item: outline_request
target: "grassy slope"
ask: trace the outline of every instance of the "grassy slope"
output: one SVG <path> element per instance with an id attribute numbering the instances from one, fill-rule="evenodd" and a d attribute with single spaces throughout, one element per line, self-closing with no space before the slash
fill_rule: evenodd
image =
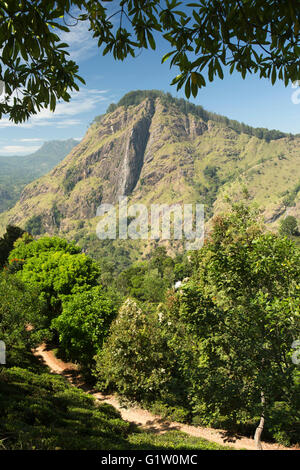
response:
<path id="1" fill-rule="evenodd" d="M 242 196 L 242 187 L 246 186 L 252 199 L 265 211 L 266 218 L 271 220 L 271 226 L 275 228 L 286 212 L 284 202 L 287 193 L 297 186 L 300 180 L 300 138 L 288 136 L 268 142 L 248 134 L 239 133 L 228 126 L 212 121 L 205 122 L 199 117 L 185 114 L 173 104 L 163 104 L 158 98 L 150 129 L 150 138 L 147 146 L 144 164 L 137 184 L 130 197 L 131 202 L 157 203 L 192 202 L 204 203 L 208 217 L 224 208 L 226 194 L 234 198 Z M 69 239 L 74 239 L 101 257 L 104 249 L 95 235 L 95 228 L 98 221 L 93 215 L 97 206 L 95 197 L 116 184 L 113 179 L 122 162 L 123 145 L 132 126 L 143 112 L 144 103 L 138 106 L 120 107 L 112 113 L 104 116 L 100 122 L 93 124 L 80 144 L 50 173 L 29 185 L 25 190 L 25 196 L 12 210 L 1 215 L 0 222 L 0 230 L 4 231 L 6 223 L 10 222 L 23 226 L 30 217 L 41 214 L 45 219 L 46 232 L 51 234 L 56 233 Z M 188 135 L 185 130 L 187 121 L 208 127 L 201 135 Z M 60 227 L 51 227 L 52 214 L 55 204 L 62 213 L 62 223 Z M 140 252 L 145 250 L 140 243 L 126 242 L 133 259 L 137 258 Z M 295 206 L 287 210 L 300 219 L 300 196 L 295 195 Z M 216 174 L 212 179 L 205 174 L 206 167 L 216 168 Z M 64 189 L 72 178 L 76 180 L 68 192 Z M 109 175 L 104 175 L 105 165 L 109 165 Z M 116 242 L 117 247 L 122 246 L 122 242 Z M 95 159 L 90 159 L 94 155 L 101 155 Z"/>
<path id="2" fill-rule="evenodd" d="M 96 405 L 94 399 L 84 392 L 69 385 L 63 377 L 54 375 L 44 371 L 44 369 L 32 371 L 16 367 L 6 368 L 2 367 L 0 371 L 0 449 L 45 450 L 65 449 L 70 450 L 96 450 L 181 449 L 205 449 L 216 450 L 225 448 L 201 439 L 192 437 L 180 432 L 171 431 L 161 435 L 157 435 L 150 432 L 144 432 L 124 421 L 112 406 L 105 404 Z"/>

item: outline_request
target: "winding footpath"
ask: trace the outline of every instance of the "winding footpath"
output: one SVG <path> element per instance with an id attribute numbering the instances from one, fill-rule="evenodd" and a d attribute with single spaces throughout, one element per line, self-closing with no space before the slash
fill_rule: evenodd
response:
<path id="1" fill-rule="evenodd" d="M 98 402 L 107 403 L 111 405 L 119 411 L 123 419 L 136 424 L 145 430 L 161 433 L 172 430 L 179 430 L 191 436 L 202 438 L 216 443 L 220 445 L 229 446 L 236 449 L 252 450 L 256 450 L 253 439 L 235 435 L 233 436 L 223 430 L 192 426 L 180 423 L 167 421 L 159 416 L 153 414 L 148 411 L 138 407 L 125 408 L 121 406 L 116 395 L 106 395 L 92 390 L 83 382 L 78 374 L 76 365 L 70 363 L 66 363 L 55 357 L 52 351 L 47 349 L 44 344 L 33 350 L 34 355 L 40 358 L 49 368 L 51 372 L 65 376 L 73 386 L 77 386 L 85 391 L 95 397 Z M 263 450 L 291 450 L 279 445 L 262 442 Z"/>

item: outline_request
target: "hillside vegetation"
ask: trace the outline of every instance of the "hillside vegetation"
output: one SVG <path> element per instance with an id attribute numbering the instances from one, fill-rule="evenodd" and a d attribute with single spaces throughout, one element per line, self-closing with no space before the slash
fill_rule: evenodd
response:
<path id="1" fill-rule="evenodd" d="M 0 275 L 0 338 L 6 343 L 6 365 L 0 365 L 0 450 L 127 450 L 150 449 L 227 449 L 204 440 L 190 437 L 180 432 L 168 432 L 162 436 L 154 436 L 152 432 L 146 432 L 124 421 L 118 412 L 111 405 L 97 403 L 93 397 L 69 384 L 65 378 L 51 373 L 31 352 L 31 348 L 36 346 L 48 334 L 49 316 L 43 297 L 44 287 L 21 282 L 20 277 L 14 274 L 15 270 L 8 266 Z M 52 243 L 52 248 L 58 250 L 59 245 Z M 61 269 L 61 274 L 56 276 L 56 281 L 64 275 Z M 51 244 L 47 243 L 49 254 L 51 251 Z M 61 242 L 61 246 L 69 247 L 66 243 Z M 70 252 L 74 251 L 74 247 L 70 246 Z M 70 290 L 73 285 L 70 280 Z M 101 311 L 97 316 L 101 318 Z"/>
<path id="2" fill-rule="evenodd" d="M 300 137 L 244 127 L 152 89 L 131 93 L 95 120 L 82 141 L 50 172 L 25 187 L 17 204 L 0 217 L 3 235 L 0 241 L 0 337 L 7 346 L 7 365 L 0 369 L 0 389 L 6 405 L 0 408 L 0 439 L 5 448 L 95 448 L 99 449 L 176 448 L 211 448 L 208 444 L 177 433 L 155 436 L 132 429 L 112 408 L 99 407 L 82 392 L 73 390 L 60 379 L 50 376 L 30 359 L 30 349 L 44 341 L 62 359 L 76 363 L 83 378 L 103 393 L 117 392 L 125 403 L 135 403 L 173 421 L 224 429 L 231 433 L 254 437 L 259 449 L 261 438 L 288 446 L 300 444 L 300 377 L 299 373 L 300 299 L 300 191 L 299 180 Z M 117 204 L 120 196 L 128 196 L 128 203 L 159 204 L 204 203 L 206 215 L 206 234 L 204 246 L 200 250 L 183 251 L 181 240 L 98 240 L 96 208 L 102 203 Z"/>
<path id="3" fill-rule="evenodd" d="M 3 232 L 9 223 L 25 228 L 35 235 L 56 234 L 78 242 L 94 256 L 100 259 L 107 250 L 119 253 L 118 259 L 126 257 L 133 261 L 154 247 L 153 242 L 145 249 L 145 243 L 134 241 L 107 243 L 96 239 L 95 230 L 99 220 L 96 216 L 97 207 L 102 203 L 117 203 L 119 196 L 128 196 L 130 203 L 141 202 L 147 205 L 162 203 L 204 203 L 207 221 L 216 213 L 227 210 L 227 195 L 233 200 L 241 199 L 246 189 L 251 200 L 258 204 L 267 223 L 277 231 L 281 220 L 288 214 L 300 219 L 299 165 L 300 151 L 300 137 L 262 129 L 255 129 L 206 111 L 202 108 L 154 90 L 133 92 L 124 96 L 118 104 L 110 106 L 107 113 L 94 121 L 82 141 L 65 159 L 46 175 L 26 186 L 16 206 L 3 214 L 0 219 L 0 226 Z"/>
<path id="4" fill-rule="evenodd" d="M 282 138 L 291 135 L 277 130 L 271 130 L 264 128 L 255 128 L 245 124 L 218 114 L 205 110 L 202 106 L 193 104 L 182 98 L 181 99 L 175 98 L 169 93 L 165 93 L 158 90 L 138 90 L 127 93 L 117 104 L 113 103 L 109 105 L 106 114 L 110 113 L 122 106 L 127 107 L 132 106 L 136 106 L 143 102 L 146 98 L 153 99 L 159 98 L 166 104 L 172 103 L 186 115 L 191 114 L 201 118 L 206 122 L 211 120 L 227 126 L 240 133 L 244 133 L 264 139 L 268 141 Z M 102 115 L 95 117 L 95 122 L 100 122 L 103 116 Z"/>
<path id="5" fill-rule="evenodd" d="M 299 316 L 300 312 L 300 250 L 291 240 L 268 231 L 254 209 L 241 203 L 232 205 L 231 212 L 214 218 L 210 234 L 201 250 L 173 257 L 161 246 L 150 253 L 147 260 L 135 263 L 120 273 L 109 277 L 109 268 L 105 271 L 76 245 L 58 237 L 42 237 L 35 239 L 26 233 L 10 229 L 8 239 L 17 238 L 13 249 L 9 252 L 0 281 L 0 334 L 7 344 L 8 364 L 22 366 L 26 348 L 45 340 L 55 348 L 58 357 L 78 363 L 83 377 L 103 392 L 116 391 L 125 401 L 138 402 L 144 407 L 173 421 L 218 428 L 251 436 L 263 429 L 264 438 L 286 445 L 297 444 L 300 438 L 300 390 L 297 342 L 300 332 Z M 264 419 L 266 424 L 261 428 L 256 427 Z M 23 328 L 28 323 L 32 328 Z"/>

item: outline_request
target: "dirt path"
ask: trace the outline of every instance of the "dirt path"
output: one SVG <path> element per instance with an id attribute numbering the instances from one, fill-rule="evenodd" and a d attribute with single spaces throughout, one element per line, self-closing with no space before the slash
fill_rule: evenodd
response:
<path id="1" fill-rule="evenodd" d="M 169 422 L 156 415 L 138 407 L 132 408 L 125 408 L 120 405 L 118 398 L 114 395 L 104 395 L 89 389 L 84 382 L 82 382 L 76 373 L 77 367 L 73 364 L 64 362 L 56 358 L 51 350 L 47 350 L 43 344 L 33 351 L 36 356 L 40 357 L 52 372 L 63 375 L 70 381 L 73 386 L 79 387 L 91 394 L 100 402 L 108 403 L 115 407 L 121 414 L 123 419 L 136 424 L 146 430 L 152 430 L 158 433 L 161 433 L 172 430 L 179 430 L 196 437 L 203 438 L 221 445 L 228 445 L 234 448 L 239 449 L 255 450 L 254 440 L 244 437 L 235 435 L 233 436 L 223 430 L 199 427 L 187 425 L 175 422 Z M 263 450 L 290 450 L 279 445 L 266 443 L 263 442 Z"/>

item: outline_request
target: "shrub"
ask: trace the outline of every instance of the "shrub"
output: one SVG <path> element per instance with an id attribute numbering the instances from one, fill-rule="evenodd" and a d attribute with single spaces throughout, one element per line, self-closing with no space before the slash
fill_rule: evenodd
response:
<path id="1" fill-rule="evenodd" d="M 291 237 L 289 236 L 295 236 L 299 235 L 298 224 L 297 219 L 293 216 L 288 216 L 281 220 L 279 232 L 281 234 L 279 235 Z"/>
<path id="2" fill-rule="evenodd" d="M 46 237 L 27 244 L 22 241 L 18 243 L 14 250 L 10 253 L 10 259 L 16 258 L 20 258 L 24 260 L 22 267 L 17 274 L 25 285 L 38 289 L 40 293 L 40 298 L 47 302 L 49 313 L 49 317 L 55 317 L 61 313 L 61 304 L 62 296 L 70 295 L 79 291 L 87 290 L 96 285 L 99 277 L 100 271 L 99 267 L 93 259 L 80 252 L 80 248 L 75 245 L 57 237 L 50 238 Z"/>
<path id="3" fill-rule="evenodd" d="M 31 234 L 32 235 L 41 235 L 43 232 L 43 220 L 41 215 L 35 215 L 37 216 L 33 216 L 26 222 L 25 226 L 25 230 Z"/>
<path id="4" fill-rule="evenodd" d="M 158 320 L 157 314 L 144 312 L 137 302 L 131 299 L 127 299 L 122 306 L 116 319 L 111 325 L 109 338 L 105 341 L 102 352 L 97 357 L 95 373 L 100 388 L 114 387 L 117 391 L 129 399 L 140 400 L 152 400 L 161 396 L 168 383 L 172 380 L 170 367 L 166 368 L 168 361 L 168 348 Z"/>
<path id="5" fill-rule="evenodd" d="M 116 315 L 116 306 L 110 298 L 99 285 L 87 291 L 79 292 L 71 296 L 65 297 L 62 304 L 62 314 L 52 321 L 51 326 L 57 330 L 59 337 L 60 347 L 65 353 L 69 359 L 76 361 L 88 367 L 92 364 L 94 355 L 99 352 L 102 346 L 104 338 L 106 337 L 111 323 Z"/>
<path id="6" fill-rule="evenodd" d="M 14 244 L 24 233 L 24 231 L 18 227 L 12 226 L 7 226 L 5 234 L 0 238 L 0 267 L 4 267 L 7 262 L 9 255 L 10 252 L 13 248 Z"/>
<path id="7" fill-rule="evenodd" d="M 5 273 L 0 273 L 0 339 L 5 342 L 6 346 L 7 361 L 8 365 L 21 363 L 26 350 L 34 345 L 38 339 L 39 341 L 38 330 L 44 326 L 45 320 L 45 304 L 39 300 L 36 290 L 26 287 L 16 276 Z M 25 326 L 29 324 L 35 326 L 35 330 L 28 331 Z"/>

